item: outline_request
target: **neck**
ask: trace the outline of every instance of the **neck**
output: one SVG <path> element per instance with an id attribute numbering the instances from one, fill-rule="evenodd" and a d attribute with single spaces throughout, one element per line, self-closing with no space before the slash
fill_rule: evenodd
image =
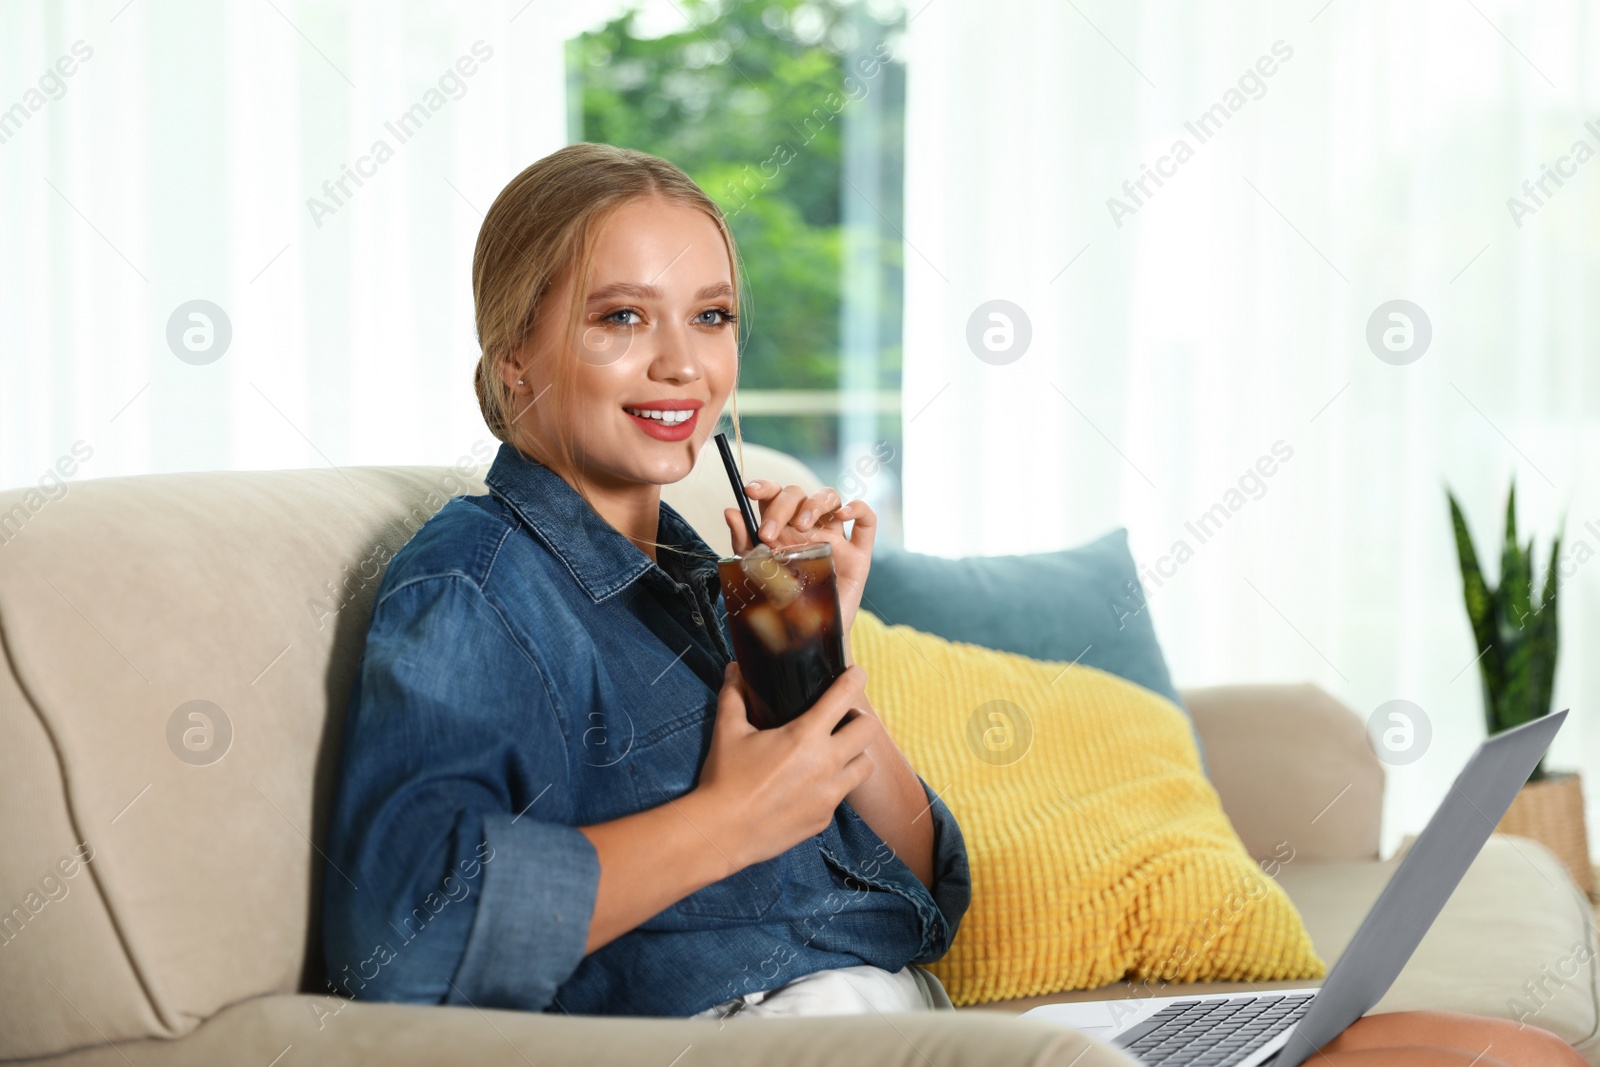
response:
<path id="1" fill-rule="evenodd" d="M 658 539 L 661 485 L 649 482 L 619 481 L 583 477 L 575 474 L 560 474 L 577 491 L 588 498 L 598 514 L 628 539 L 654 562 L 658 562 L 655 543 Z M 529 455 L 538 456 L 544 452 L 523 448 Z"/>
<path id="2" fill-rule="evenodd" d="M 601 517 L 625 536 L 653 561 L 657 561 L 657 550 L 654 543 L 658 538 L 660 506 L 660 486 L 652 483 L 630 483 L 615 485 L 605 485 L 584 481 L 580 492 L 586 494 Z"/>

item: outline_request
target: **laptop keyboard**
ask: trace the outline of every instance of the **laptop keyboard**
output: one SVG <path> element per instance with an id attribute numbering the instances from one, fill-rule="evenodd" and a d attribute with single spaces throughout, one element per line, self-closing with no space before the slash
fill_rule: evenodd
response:
<path id="1" fill-rule="evenodd" d="M 1303 1015 L 1313 998 L 1310 994 L 1288 995 L 1265 995 L 1218 1000 L 1179 1001 L 1165 1007 L 1139 1025 L 1114 1039 L 1115 1044 L 1126 1049 L 1142 1063 L 1155 1067 L 1217 1067 L 1238 1062 Z"/>

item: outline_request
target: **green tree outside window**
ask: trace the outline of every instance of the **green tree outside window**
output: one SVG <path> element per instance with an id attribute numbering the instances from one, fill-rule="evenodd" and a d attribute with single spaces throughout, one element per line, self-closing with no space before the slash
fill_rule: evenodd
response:
<path id="1" fill-rule="evenodd" d="M 649 38 L 636 31 L 637 5 L 568 42 L 569 141 L 588 140 L 633 148 L 669 159 L 696 180 L 727 214 L 744 258 L 750 289 L 742 309 L 741 419 L 747 438 L 794 454 L 849 495 L 866 495 L 884 521 L 884 537 L 899 541 L 897 488 L 901 453 L 899 403 L 901 355 L 904 68 L 900 60 L 903 9 L 831 0 L 677 0 L 691 25 L 679 31 Z M 864 454 L 893 455 L 873 491 L 852 493 L 840 479 Z"/>

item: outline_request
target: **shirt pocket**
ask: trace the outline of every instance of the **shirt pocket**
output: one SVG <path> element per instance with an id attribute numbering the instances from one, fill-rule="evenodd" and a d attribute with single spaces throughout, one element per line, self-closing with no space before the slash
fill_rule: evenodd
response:
<path id="1" fill-rule="evenodd" d="M 714 708 L 698 706 L 640 738 L 631 759 L 624 761 L 630 770 L 639 811 L 657 807 L 682 797 L 694 787 L 709 744 Z M 695 919 L 760 920 L 772 911 L 782 894 L 784 859 L 782 854 L 746 867 L 677 901 L 657 917 L 666 926 L 704 927 Z"/>

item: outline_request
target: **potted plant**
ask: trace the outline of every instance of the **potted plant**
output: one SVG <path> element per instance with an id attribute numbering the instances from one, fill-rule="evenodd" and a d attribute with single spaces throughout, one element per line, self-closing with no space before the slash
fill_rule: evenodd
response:
<path id="1" fill-rule="evenodd" d="M 1562 536 L 1555 535 L 1545 570 L 1542 595 L 1534 601 L 1533 541 L 1518 545 L 1515 515 L 1515 483 L 1508 494 L 1498 587 L 1490 588 L 1485 579 L 1462 510 L 1447 488 L 1465 600 L 1477 648 L 1488 733 L 1493 734 L 1545 715 L 1550 711 L 1558 645 L 1558 591 L 1557 566 Z M 1563 861 L 1581 890 L 1593 897 L 1594 880 L 1589 858 L 1580 776 L 1575 772 L 1547 772 L 1542 759 L 1498 826 L 1500 832 L 1529 837 L 1547 846 Z"/>

